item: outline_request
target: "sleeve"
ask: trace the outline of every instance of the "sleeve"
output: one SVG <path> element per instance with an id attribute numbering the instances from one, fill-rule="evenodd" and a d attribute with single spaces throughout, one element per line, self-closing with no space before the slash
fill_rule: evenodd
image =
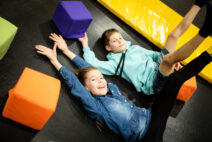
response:
<path id="1" fill-rule="evenodd" d="M 120 92 L 117 86 L 117 85 L 110 83 L 108 83 L 108 86 L 110 90 L 110 93 L 115 96 L 123 96 Z"/>
<path id="2" fill-rule="evenodd" d="M 85 48 L 83 48 L 83 58 L 93 66 L 99 69 L 103 74 L 108 75 L 113 75 L 115 74 L 116 66 L 114 62 L 114 61 L 111 60 L 107 61 L 101 61 L 96 58 L 94 52 L 89 49 L 91 48 L 87 47 Z"/>
<path id="3" fill-rule="evenodd" d="M 65 67 L 61 67 L 59 71 L 60 75 L 62 76 L 65 81 L 65 82 L 69 88 L 72 95 L 78 99 L 82 104 L 85 109 L 89 112 L 98 112 L 97 108 L 98 110 L 97 104 L 95 99 L 91 94 L 80 82 L 75 75 L 66 68 Z"/>
<path id="4" fill-rule="evenodd" d="M 91 64 L 90 64 L 86 61 L 80 57 L 79 56 L 75 56 L 73 60 L 72 61 L 77 67 L 79 69 L 85 68 L 91 66 Z"/>

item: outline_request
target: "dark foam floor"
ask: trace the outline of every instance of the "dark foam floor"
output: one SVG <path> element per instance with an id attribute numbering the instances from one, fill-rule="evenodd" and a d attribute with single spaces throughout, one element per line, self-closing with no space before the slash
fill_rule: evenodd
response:
<path id="1" fill-rule="evenodd" d="M 45 45 L 51 47 L 52 43 L 48 38 L 49 33 L 54 32 L 58 32 L 51 20 L 59 0 L 2 0 L 0 3 L 0 16 L 8 20 L 14 24 L 19 28 L 14 40 L 7 54 L 0 62 L 0 95 L 1 103 L 0 107 L 2 112 L 8 90 L 14 86 L 25 67 L 29 67 L 54 77 L 59 78 L 58 74 L 46 58 L 37 54 L 34 49 L 34 45 L 39 44 Z M 92 120 L 88 119 L 85 112 L 78 101 L 70 94 L 68 89 L 62 81 L 62 86 L 57 108 L 54 114 L 42 130 L 37 131 L 7 119 L 0 116 L 0 142 L 11 142 L 15 141 L 26 142 L 30 141 L 37 142 L 46 142 L 50 141 L 59 142 L 83 141 L 96 142 L 100 141 L 107 142 L 123 141 L 123 139 L 108 131 L 107 129 L 100 133 Z M 212 142 L 211 130 L 212 126 L 212 116 L 211 112 L 212 104 L 212 85 L 201 78 L 197 77 L 198 84 L 198 89 L 187 103 L 177 102 L 170 117 L 169 117 L 166 130 L 164 134 L 164 142 Z M 98 40 L 104 30 L 112 27 L 117 29 L 123 34 L 125 39 L 129 40 L 134 44 L 139 44 L 147 49 L 158 50 L 158 48 L 153 45 L 143 37 L 112 14 L 94 0 L 82 0 L 85 5 L 93 16 L 93 20 L 87 32 L 88 34 L 90 47 L 96 52 L 97 57 L 104 60 L 105 53 Z M 137 95 L 132 85 L 121 79 L 110 77 L 106 77 L 108 82 L 112 82 L 118 85 L 122 93 L 130 100 L 138 105 L 142 105 L 142 97 Z M 189 0 L 185 1 L 181 0 L 176 1 L 164 0 L 164 2 L 182 15 L 188 11 L 194 0 Z M 70 49 L 78 55 L 82 55 L 81 46 L 77 40 L 70 40 L 66 39 Z M 205 8 L 203 8 L 196 18 L 194 22 L 198 27 L 202 26 L 205 13 Z M 62 64 L 70 69 L 75 67 L 58 51 L 58 57 Z"/>

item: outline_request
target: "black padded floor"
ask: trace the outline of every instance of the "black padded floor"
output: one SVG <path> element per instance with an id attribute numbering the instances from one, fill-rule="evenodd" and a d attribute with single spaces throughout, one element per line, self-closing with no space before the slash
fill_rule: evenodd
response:
<path id="1" fill-rule="evenodd" d="M 45 45 L 51 47 L 52 43 L 48 38 L 49 33 L 54 32 L 58 32 L 51 20 L 59 0 L 0 0 L 0 16 L 8 20 L 19 27 L 18 31 L 12 44 L 7 54 L 0 62 L 0 95 L 1 103 L 0 107 L 2 112 L 8 90 L 14 86 L 25 67 L 29 67 L 54 77 L 59 78 L 58 74 L 49 62 L 47 58 L 36 54 L 34 49 L 34 45 L 39 44 Z M 96 142 L 100 141 L 107 142 L 123 141 L 123 139 L 110 132 L 107 129 L 100 133 L 97 129 L 94 122 L 87 117 L 85 112 L 77 100 L 70 94 L 68 89 L 62 81 L 62 86 L 56 111 L 42 130 L 37 131 L 7 119 L 0 116 L 0 142 L 11 142 L 15 141 L 20 142 L 65 142 L 80 141 Z M 192 97 L 187 103 L 177 102 L 168 121 L 166 130 L 164 134 L 164 142 L 212 142 L 211 130 L 212 126 L 212 85 L 201 78 L 197 76 L 198 84 L 198 89 Z M 132 41 L 133 44 L 138 44 L 152 50 L 159 50 L 143 37 L 112 14 L 94 0 L 82 0 L 85 5 L 91 13 L 93 17 L 93 21 L 88 29 L 89 45 L 96 53 L 98 58 L 103 59 L 105 54 L 98 40 L 104 30 L 111 28 L 117 28 L 123 34 L 125 39 Z M 132 85 L 123 80 L 111 77 L 106 77 L 107 80 L 118 85 L 122 93 L 130 100 L 139 105 L 143 104 L 142 97 L 137 95 Z M 163 1 L 182 15 L 186 13 L 193 3 L 193 0 L 180 0 L 176 1 L 170 0 Z M 81 46 L 77 40 L 66 40 L 70 49 L 75 53 L 81 55 Z M 58 51 L 58 57 L 62 64 L 69 68 L 75 67 Z M 203 9 L 193 23 L 200 27 L 205 14 L 205 9 Z"/>

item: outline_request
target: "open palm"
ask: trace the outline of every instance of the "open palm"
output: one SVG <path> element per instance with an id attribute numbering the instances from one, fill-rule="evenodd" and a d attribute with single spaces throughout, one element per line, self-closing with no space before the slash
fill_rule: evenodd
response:
<path id="1" fill-rule="evenodd" d="M 61 35 L 58 36 L 57 34 L 53 33 L 51 33 L 49 37 L 51 39 L 56 43 L 58 47 L 61 51 L 66 51 L 64 50 L 68 49 L 68 47 L 65 41 Z"/>
<path id="2" fill-rule="evenodd" d="M 37 53 L 44 55 L 49 58 L 50 61 L 56 60 L 57 59 L 57 55 L 56 50 L 57 44 L 54 44 L 54 45 L 53 49 L 48 48 L 42 45 L 36 45 L 35 48 L 37 49 Z"/>

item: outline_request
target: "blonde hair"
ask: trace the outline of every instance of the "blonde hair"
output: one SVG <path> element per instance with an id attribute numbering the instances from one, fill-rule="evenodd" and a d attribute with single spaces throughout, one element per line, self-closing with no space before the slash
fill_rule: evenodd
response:
<path id="1" fill-rule="evenodd" d="M 116 29 L 112 28 L 113 29 L 109 29 L 105 31 L 104 32 L 101 37 L 101 40 L 103 44 L 103 46 L 109 45 L 110 36 L 114 33 L 116 32 L 120 32 Z"/>
<path id="2" fill-rule="evenodd" d="M 97 68 L 91 66 L 77 70 L 74 72 L 77 77 L 82 84 L 85 85 L 85 81 L 87 76 L 87 73 L 93 70 L 99 70 Z"/>

